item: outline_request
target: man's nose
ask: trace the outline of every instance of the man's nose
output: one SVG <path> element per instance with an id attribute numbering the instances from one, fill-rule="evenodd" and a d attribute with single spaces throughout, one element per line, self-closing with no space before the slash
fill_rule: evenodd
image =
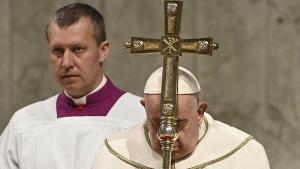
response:
<path id="1" fill-rule="evenodd" d="M 68 69 L 72 68 L 74 65 L 74 60 L 73 56 L 74 57 L 72 52 L 70 50 L 66 50 L 63 56 L 62 64 L 63 68 Z"/>

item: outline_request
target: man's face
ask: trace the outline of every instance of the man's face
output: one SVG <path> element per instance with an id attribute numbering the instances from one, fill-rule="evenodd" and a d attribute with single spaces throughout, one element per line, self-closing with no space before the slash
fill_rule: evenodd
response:
<path id="1" fill-rule="evenodd" d="M 106 40 L 99 45 L 98 46 L 94 37 L 94 31 L 93 26 L 89 18 L 83 17 L 79 19 L 79 21 L 68 27 L 59 27 L 53 20 L 50 24 L 48 29 L 50 57 L 55 77 L 62 86 L 67 93 L 73 97 L 79 97 L 83 96 L 87 94 L 97 87 L 102 79 L 103 72 L 101 64 L 108 56 L 109 44 Z"/>
<path id="2" fill-rule="evenodd" d="M 178 102 L 179 106 L 178 108 L 177 125 L 179 132 L 179 136 L 175 143 L 173 152 L 172 157 L 173 160 L 178 160 L 183 158 L 191 153 L 194 149 L 196 147 L 199 136 L 199 128 L 201 124 L 203 117 L 204 112 L 207 107 L 207 103 L 198 103 L 197 99 L 192 95 L 178 95 Z M 144 103 L 147 115 L 147 125 L 149 130 L 152 149 L 156 151 L 157 153 L 162 154 L 161 150 L 161 146 L 157 137 L 157 132 L 159 128 L 160 124 L 160 95 L 146 95 L 145 100 L 140 102 Z"/>

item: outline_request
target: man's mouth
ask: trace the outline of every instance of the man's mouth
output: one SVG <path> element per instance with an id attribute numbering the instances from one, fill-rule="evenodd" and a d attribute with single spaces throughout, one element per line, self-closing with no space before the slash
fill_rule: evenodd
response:
<path id="1" fill-rule="evenodd" d="M 173 150 L 174 152 L 179 151 L 179 147 L 174 145 L 173 148 Z"/>
<path id="2" fill-rule="evenodd" d="M 62 78 L 77 77 L 79 75 L 63 75 Z"/>
<path id="3" fill-rule="evenodd" d="M 79 75 L 64 75 L 63 74 L 62 79 L 69 79 L 79 77 Z"/>

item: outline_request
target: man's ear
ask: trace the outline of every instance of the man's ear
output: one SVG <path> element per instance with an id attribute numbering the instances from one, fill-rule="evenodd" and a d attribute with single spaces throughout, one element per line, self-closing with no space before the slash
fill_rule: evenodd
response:
<path id="1" fill-rule="evenodd" d="M 147 113 L 145 105 L 145 99 L 143 97 L 140 101 L 141 105 L 144 107 L 146 114 L 147 117 Z"/>
<path id="2" fill-rule="evenodd" d="M 207 110 L 208 106 L 207 102 L 200 102 L 198 108 L 197 112 L 198 110 L 198 115 L 200 115 L 202 117 L 203 116 L 205 111 Z"/>
<path id="3" fill-rule="evenodd" d="M 108 58 L 109 54 L 110 45 L 108 41 L 104 41 L 100 44 L 99 48 L 99 52 L 98 50 L 99 54 L 99 58 L 98 58 L 100 63 L 102 63 Z"/>
<path id="4" fill-rule="evenodd" d="M 143 97 L 140 101 L 141 105 L 145 108 L 145 99 Z"/>

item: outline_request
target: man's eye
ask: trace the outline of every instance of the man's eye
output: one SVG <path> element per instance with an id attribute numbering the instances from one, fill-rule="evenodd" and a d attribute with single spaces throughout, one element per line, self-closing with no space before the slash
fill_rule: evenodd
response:
<path id="1" fill-rule="evenodd" d="M 54 48 L 52 51 L 53 54 L 57 56 L 59 56 L 63 55 L 64 51 L 62 48 Z"/>
<path id="2" fill-rule="evenodd" d="M 73 51 L 75 53 L 81 53 L 85 50 L 82 48 L 74 48 Z"/>
<path id="3" fill-rule="evenodd" d="M 159 128 L 160 124 L 160 122 L 155 120 L 153 121 L 151 121 L 151 126 L 153 126 L 155 128 Z"/>
<path id="4" fill-rule="evenodd" d="M 177 125 L 178 130 L 181 130 L 185 127 L 186 123 L 187 122 L 181 121 L 183 122 L 178 122 Z"/>

